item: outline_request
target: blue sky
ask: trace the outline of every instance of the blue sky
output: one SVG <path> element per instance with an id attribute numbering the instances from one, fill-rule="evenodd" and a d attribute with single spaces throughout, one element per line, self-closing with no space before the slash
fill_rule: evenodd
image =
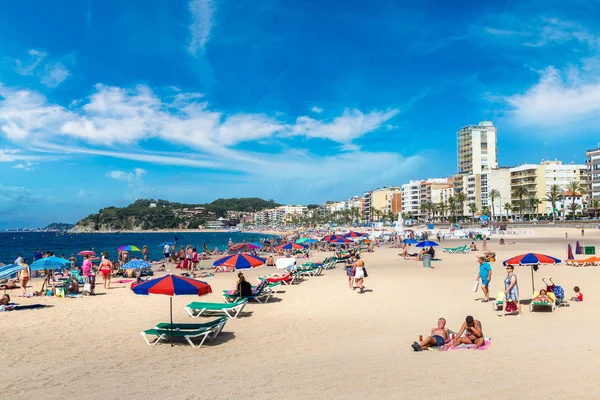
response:
<path id="1" fill-rule="evenodd" d="M 498 128 L 500 165 L 512 165 L 555 157 L 567 162 L 583 162 L 585 150 L 597 146 L 600 114 L 600 42 L 599 1 L 454 1 L 342 1 L 221 1 L 217 0 L 155 1 L 78 0 L 49 2 L 22 0 L 0 6 L 0 162 L 0 226 L 41 226 L 53 221 L 73 222 L 105 206 L 127 204 L 137 198 L 158 198 L 186 202 L 206 202 L 221 197 L 257 196 L 286 203 L 320 203 L 326 199 L 343 199 L 382 185 L 398 185 L 412 179 L 451 175 L 456 171 L 455 134 L 462 126 L 490 118 Z"/>

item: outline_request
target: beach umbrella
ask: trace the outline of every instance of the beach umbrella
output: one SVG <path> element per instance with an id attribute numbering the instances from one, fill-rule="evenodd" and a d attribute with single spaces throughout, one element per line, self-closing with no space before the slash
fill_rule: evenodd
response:
<path id="1" fill-rule="evenodd" d="M 247 244 L 245 243 L 236 243 L 238 244 L 233 244 L 230 248 L 229 246 L 229 251 L 235 252 L 239 252 L 246 248 Z"/>
<path id="2" fill-rule="evenodd" d="M 582 249 L 580 245 L 579 241 L 576 242 L 575 254 L 582 254 Z"/>
<path id="3" fill-rule="evenodd" d="M 248 250 L 261 249 L 261 246 L 253 243 L 248 243 L 246 246 L 246 247 Z"/>
<path id="4" fill-rule="evenodd" d="M 55 270 L 53 269 L 69 268 L 71 264 L 70 261 L 59 257 L 52 256 L 50 257 L 43 258 L 36 261 L 30 265 L 30 270 L 32 271 Z"/>
<path id="5" fill-rule="evenodd" d="M 276 247 L 277 250 L 299 250 L 307 248 L 301 244 L 299 244 L 292 242 L 288 242 L 290 243 L 283 244 L 279 246 Z"/>
<path id="6" fill-rule="evenodd" d="M 366 236 L 367 235 L 359 232 L 351 231 L 350 231 L 342 235 L 343 237 L 348 238 L 354 238 Z"/>
<path id="7" fill-rule="evenodd" d="M 309 238 L 311 239 L 307 239 L 301 244 L 307 244 L 316 243 L 320 242 L 316 239 L 315 239 Z"/>
<path id="8" fill-rule="evenodd" d="M 309 239 L 305 237 L 302 237 L 297 240 L 296 241 L 297 244 L 301 244 L 307 241 Z"/>
<path id="9" fill-rule="evenodd" d="M 78 255 L 84 256 L 86 255 L 91 256 L 95 256 L 96 254 L 96 252 L 91 250 L 83 250 L 78 253 Z"/>
<path id="10" fill-rule="evenodd" d="M 120 247 L 116 250 L 121 251 L 135 252 L 139 252 L 141 251 L 138 247 L 130 245 L 125 245 Z"/>
<path id="11" fill-rule="evenodd" d="M 170 274 L 160 278 L 149 280 L 140 284 L 134 284 L 130 287 L 134 293 L 138 295 L 160 294 L 170 296 L 170 320 L 171 324 L 170 329 L 172 333 L 173 322 L 172 309 L 172 296 L 187 295 L 195 295 L 199 296 L 211 293 L 212 290 L 209 284 L 205 282 L 193 279 Z M 171 334 L 171 346 L 173 344 Z"/>
<path id="12" fill-rule="evenodd" d="M 438 243 L 431 241 L 421 241 L 423 242 L 419 242 L 415 247 L 433 247 L 438 246 Z"/>
<path id="13" fill-rule="evenodd" d="M 570 243 L 569 243 L 567 247 L 567 259 L 571 260 L 574 259 L 572 247 Z"/>
<path id="14" fill-rule="evenodd" d="M 237 254 L 225 256 L 217 260 L 212 265 L 216 267 L 220 266 L 224 266 L 237 269 L 246 269 L 258 267 L 264 264 L 266 261 L 265 259 L 248 254 L 242 253 Z"/>
<path id="15" fill-rule="evenodd" d="M 151 266 L 152 265 L 147 262 L 142 260 L 132 260 L 128 262 L 121 268 L 126 269 L 139 269 L 150 268 Z"/>
<path id="16" fill-rule="evenodd" d="M 532 293 L 536 292 L 535 291 L 534 284 L 534 277 L 533 275 L 534 269 L 537 270 L 537 266 L 541 264 L 553 265 L 561 263 L 561 260 L 550 256 L 536 253 L 528 253 L 513 257 L 503 262 L 503 266 L 510 265 L 514 266 L 519 265 L 526 265 L 531 266 L 532 284 Z"/>
<path id="17" fill-rule="evenodd" d="M 23 269 L 22 265 L 21 265 L 12 264 L 1 267 L 0 268 L 0 279 L 5 279 L 10 277 L 18 272 Z"/>
<path id="18" fill-rule="evenodd" d="M 327 236 L 320 240 L 323 241 L 328 242 L 336 240 L 340 238 L 344 239 L 343 238 L 343 237 L 339 235 L 333 234 Z"/>
<path id="19" fill-rule="evenodd" d="M 404 240 L 404 243 L 409 244 L 414 244 L 418 243 L 418 241 L 414 239 L 409 238 Z"/>

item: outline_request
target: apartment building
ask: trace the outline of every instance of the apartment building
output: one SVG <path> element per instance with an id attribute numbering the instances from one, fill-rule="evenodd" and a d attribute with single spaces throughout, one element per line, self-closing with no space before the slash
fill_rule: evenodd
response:
<path id="1" fill-rule="evenodd" d="M 528 199 L 533 198 L 544 199 L 546 195 L 552 185 L 556 185 L 565 190 L 567 185 L 574 181 L 580 182 L 583 187 L 588 187 L 586 165 L 578 164 L 564 164 L 560 160 L 544 161 L 539 164 L 525 164 L 510 169 L 511 195 L 511 202 L 516 210 L 519 206 L 519 198 L 515 196 L 515 191 L 518 187 L 522 186 L 526 188 L 529 194 L 527 198 L 524 198 L 525 202 L 524 212 L 528 213 L 547 214 L 552 214 L 552 205 L 548 202 L 542 201 L 538 206 L 533 208 L 529 207 Z"/>
<path id="2" fill-rule="evenodd" d="M 379 210 L 384 215 L 393 212 L 394 204 L 397 206 L 398 202 L 398 197 L 394 202 L 394 194 L 401 194 L 403 190 L 399 187 L 391 186 L 376 189 L 372 191 L 365 192 L 364 197 L 364 216 L 367 221 L 374 221 L 377 219 L 375 210 Z"/>
<path id="3" fill-rule="evenodd" d="M 457 134 L 457 164 L 458 168 L 457 173 L 461 175 L 478 174 L 490 169 L 497 168 L 498 164 L 497 159 L 497 128 L 489 121 L 483 121 L 476 125 L 471 125 L 463 127 Z"/>
<path id="4" fill-rule="evenodd" d="M 586 159 L 587 190 L 587 196 L 588 200 L 600 200 L 600 146 L 596 149 L 592 149 L 587 151 L 585 155 Z"/>

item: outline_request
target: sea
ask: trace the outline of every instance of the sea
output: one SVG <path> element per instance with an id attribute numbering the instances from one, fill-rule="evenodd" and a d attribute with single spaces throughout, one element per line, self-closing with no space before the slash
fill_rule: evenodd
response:
<path id="1" fill-rule="evenodd" d="M 0 262 L 6 264 L 12 264 L 20 252 L 28 264 L 32 262 L 34 253 L 39 249 L 44 252 L 50 251 L 59 257 L 63 255 L 67 258 L 83 250 L 92 250 L 98 253 L 107 251 L 110 259 L 117 259 L 117 248 L 126 245 L 133 245 L 141 249 L 145 244 L 149 251 L 149 260 L 161 260 L 163 248 L 162 243 L 177 241 L 177 247 L 191 245 L 202 251 L 203 243 L 207 244 L 208 249 L 213 250 L 217 247 L 221 250 L 225 250 L 230 239 L 233 243 L 250 242 L 259 242 L 261 238 L 273 238 L 273 235 L 267 235 L 250 232 L 167 232 L 121 233 L 76 233 L 42 232 L 0 232 Z"/>

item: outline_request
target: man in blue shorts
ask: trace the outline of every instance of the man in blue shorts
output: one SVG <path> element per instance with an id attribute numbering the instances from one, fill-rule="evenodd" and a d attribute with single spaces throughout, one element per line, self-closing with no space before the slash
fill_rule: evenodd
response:
<path id="1" fill-rule="evenodd" d="M 412 345 L 413 350 L 417 351 L 421 351 L 429 348 L 430 347 L 441 347 L 449 341 L 449 332 L 447 328 L 445 328 L 446 322 L 445 318 L 439 318 L 438 321 L 437 326 L 431 330 L 431 335 L 426 338 L 420 343 L 415 341 Z"/>
<path id="2" fill-rule="evenodd" d="M 478 256 L 479 267 L 479 271 L 476 279 L 478 280 L 481 279 L 481 287 L 484 294 L 484 298 L 481 302 L 489 302 L 490 298 L 489 297 L 489 284 L 491 280 L 492 274 L 492 270 L 490 264 L 486 261 L 485 257 Z"/>

